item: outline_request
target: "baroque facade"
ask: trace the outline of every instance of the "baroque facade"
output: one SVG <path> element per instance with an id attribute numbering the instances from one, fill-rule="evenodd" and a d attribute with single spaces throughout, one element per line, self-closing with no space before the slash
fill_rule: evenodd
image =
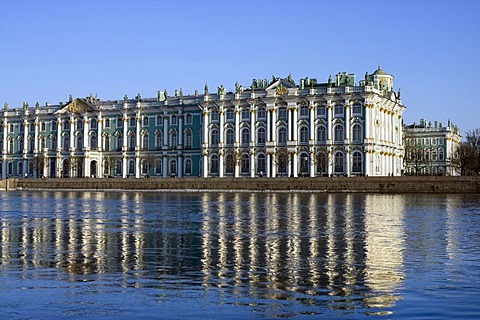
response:
<path id="1" fill-rule="evenodd" d="M 405 126 L 404 131 L 405 159 L 405 173 L 409 175 L 459 175 L 459 173 L 452 164 L 452 155 L 459 144 L 461 139 L 460 131 L 457 126 L 453 124 L 448 120 L 447 126 L 443 126 L 443 124 L 436 121 L 432 123 L 421 118 L 419 123 Z"/>
<path id="2" fill-rule="evenodd" d="M 151 176 L 250 177 L 360 175 L 376 176 L 401 175 L 403 167 L 403 113 L 405 109 L 398 94 L 393 89 L 393 77 L 380 68 L 357 83 L 354 75 L 343 72 L 323 83 L 311 78 L 300 79 L 298 84 L 291 78 L 254 79 L 250 87 L 246 88 L 236 83 L 234 92 L 228 92 L 222 85 L 212 94 L 205 85 L 204 93 L 184 96 L 181 90 L 170 96 L 165 92 L 158 92 L 157 97 L 144 99 L 139 95 L 130 100 L 126 95 L 122 100 L 105 101 L 92 97 L 71 99 L 66 103 L 31 107 L 25 102 L 23 108 L 9 109 L 7 103 L 0 113 L 2 120 L 0 138 L 2 154 L 1 169 L 2 177 L 18 176 L 71 177 L 136 177 Z"/>

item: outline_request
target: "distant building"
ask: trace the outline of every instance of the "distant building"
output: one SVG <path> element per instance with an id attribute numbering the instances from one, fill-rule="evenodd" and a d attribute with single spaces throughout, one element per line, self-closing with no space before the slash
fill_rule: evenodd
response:
<path id="1" fill-rule="evenodd" d="M 459 173 L 453 167 L 451 162 L 452 154 L 462 139 L 458 127 L 449 120 L 446 126 L 436 121 L 432 123 L 420 118 L 420 123 L 404 126 L 404 140 L 406 156 L 405 157 L 405 173 L 411 175 L 458 175 Z"/>
<path id="2" fill-rule="evenodd" d="M 355 75 L 342 72 L 322 84 L 311 78 L 300 79 L 298 84 L 291 78 L 254 79 L 247 89 L 237 83 L 233 91 L 227 91 L 222 85 L 213 93 L 205 86 L 204 93 L 184 96 L 181 90 L 170 96 L 166 92 L 158 92 L 157 97 L 145 99 L 139 96 L 110 101 L 103 101 L 94 97 L 71 99 L 66 103 L 30 107 L 26 102 L 22 108 L 9 109 L 7 103 L 1 112 L 0 147 L 2 151 L 1 172 L 3 177 L 15 176 L 76 177 L 133 177 L 152 176 L 249 177 L 357 175 L 380 176 L 401 175 L 403 166 L 403 113 L 405 109 L 401 102 L 400 93 L 393 92 L 393 76 L 379 68 L 356 84 Z"/>

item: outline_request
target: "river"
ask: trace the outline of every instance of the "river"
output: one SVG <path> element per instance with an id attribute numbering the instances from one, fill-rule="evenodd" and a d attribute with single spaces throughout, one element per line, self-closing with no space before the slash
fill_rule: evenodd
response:
<path id="1" fill-rule="evenodd" d="M 292 193 L 99 192 L 11 191 L 0 193 L 0 312 L 2 318 L 19 319 L 31 318 L 164 319 L 325 319 L 472 319 L 480 316 L 480 195 L 415 195 Z"/>

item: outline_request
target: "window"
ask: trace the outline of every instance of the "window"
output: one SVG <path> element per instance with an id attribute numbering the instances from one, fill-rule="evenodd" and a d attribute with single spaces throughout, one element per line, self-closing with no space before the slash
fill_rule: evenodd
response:
<path id="1" fill-rule="evenodd" d="M 160 175 L 162 174 L 162 160 L 160 158 L 156 158 L 155 161 L 155 174 Z"/>
<path id="2" fill-rule="evenodd" d="M 177 119 L 178 119 L 176 115 L 172 115 L 171 118 L 171 125 L 177 125 Z"/>
<path id="3" fill-rule="evenodd" d="M 163 144 L 163 140 L 162 133 L 161 131 L 157 131 L 155 137 L 155 146 L 157 150 L 161 149 L 161 148 Z"/>
<path id="4" fill-rule="evenodd" d="M 321 125 L 317 127 L 317 142 L 320 143 L 325 143 L 326 141 L 326 129 L 324 125 Z"/>
<path id="5" fill-rule="evenodd" d="M 260 127 L 257 132 L 257 144 L 265 144 L 266 134 L 265 128 L 261 127 Z"/>
<path id="6" fill-rule="evenodd" d="M 8 126 L 9 128 L 9 133 L 13 133 L 14 131 L 14 125 L 10 123 Z"/>
<path id="7" fill-rule="evenodd" d="M 52 120 L 51 123 L 51 130 L 53 131 L 57 131 L 57 122 L 54 120 Z"/>
<path id="8" fill-rule="evenodd" d="M 136 138 L 134 133 L 132 131 L 129 136 L 128 143 L 128 150 L 132 151 L 135 150 L 136 142 Z"/>
<path id="9" fill-rule="evenodd" d="M 109 135 L 105 135 L 103 138 L 105 139 L 103 139 L 104 141 L 104 150 L 106 151 L 110 151 L 110 139 Z"/>
<path id="10" fill-rule="evenodd" d="M 444 150 L 443 148 L 439 148 L 438 151 L 438 160 L 443 161 L 444 159 Z"/>
<path id="11" fill-rule="evenodd" d="M 30 132 L 34 132 L 35 130 L 35 124 L 32 122 L 29 127 Z"/>
<path id="12" fill-rule="evenodd" d="M 302 144 L 308 144 L 309 138 L 309 132 L 308 127 L 304 126 L 301 126 L 299 131 L 300 135 L 300 141 L 298 141 Z"/>
<path id="13" fill-rule="evenodd" d="M 257 157 L 257 172 L 258 174 L 262 174 L 265 173 L 266 163 L 266 158 L 264 154 L 259 154 Z"/>
<path id="14" fill-rule="evenodd" d="M 171 130 L 170 135 L 170 147 L 175 148 L 177 145 L 177 131 L 175 130 Z"/>
<path id="15" fill-rule="evenodd" d="M 123 146 L 123 139 L 121 134 L 119 134 L 116 136 L 115 143 L 115 147 L 116 151 L 121 151 Z"/>
<path id="16" fill-rule="evenodd" d="M 55 136 L 51 136 L 51 143 L 50 141 L 51 146 L 50 146 L 52 150 L 56 150 L 57 148 L 57 140 Z"/>
<path id="17" fill-rule="evenodd" d="M 241 173 L 244 174 L 248 174 L 250 169 L 250 160 L 249 155 L 245 153 L 245 154 L 242 155 L 241 160 Z"/>
<path id="18" fill-rule="evenodd" d="M 443 145 L 444 143 L 444 138 L 438 138 L 438 143 L 439 145 Z"/>
<path id="19" fill-rule="evenodd" d="M 352 172 L 357 173 L 361 173 L 362 171 L 362 155 L 360 152 L 356 151 L 355 151 L 352 156 L 352 162 L 353 160 L 352 167 Z"/>
<path id="20" fill-rule="evenodd" d="M 261 119 L 265 119 L 266 117 L 266 112 L 264 107 L 259 107 L 257 110 L 257 118 Z"/>
<path id="21" fill-rule="evenodd" d="M 40 129 L 43 133 L 46 129 L 46 125 L 44 121 L 43 120 L 40 124 Z"/>
<path id="22" fill-rule="evenodd" d="M 210 144 L 215 146 L 218 145 L 219 141 L 219 133 L 218 129 L 214 128 L 211 131 Z"/>
<path id="23" fill-rule="evenodd" d="M 90 148 L 93 149 L 97 149 L 97 136 L 94 134 L 92 134 L 90 138 Z"/>
<path id="24" fill-rule="evenodd" d="M 210 114 L 211 116 L 211 121 L 214 122 L 218 122 L 219 120 L 219 112 L 216 110 L 212 110 Z"/>
<path id="25" fill-rule="evenodd" d="M 226 121 L 234 121 L 235 119 L 235 113 L 233 109 L 227 109 L 226 114 Z"/>
<path id="26" fill-rule="evenodd" d="M 344 156 L 342 152 L 338 152 L 335 154 L 334 161 L 334 169 L 335 173 L 343 173 L 344 169 L 343 170 L 344 162 Z"/>
<path id="27" fill-rule="evenodd" d="M 279 108 L 278 109 L 278 120 L 286 120 L 287 118 L 287 109 L 285 107 L 281 107 Z"/>
<path id="28" fill-rule="evenodd" d="M 193 145 L 193 140 L 192 131 L 189 129 L 188 128 L 185 132 L 185 148 L 187 149 L 191 149 Z"/>
<path id="29" fill-rule="evenodd" d="M 46 148 L 46 144 L 45 137 L 41 136 L 40 138 L 39 136 L 40 147 L 40 151 L 42 151 Z"/>
<path id="30" fill-rule="evenodd" d="M 193 121 L 192 120 L 192 116 L 191 114 L 187 114 L 185 117 L 185 124 L 188 125 L 192 125 Z"/>
<path id="31" fill-rule="evenodd" d="M 148 134 L 144 134 L 142 137 L 142 150 L 149 150 L 149 136 Z"/>
<path id="32" fill-rule="evenodd" d="M 141 163 L 141 169 L 142 175 L 148 175 L 148 171 L 149 167 L 148 161 L 145 159 L 143 159 Z"/>
<path id="33" fill-rule="evenodd" d="M 121 175 L 122 173 L 122 160 L 117 160 L 114 165 L 114 171 L 115 175 Z"/>
<path id="34" fill-rule="evenodd" d="M 334 128 L 334 142 L 337 143 L 343 143 L 344 141 L 344 129 L 343 125 L 339 124 L 336 124 Z"/>
<path id="35" fill-rule="evenodd" d="M 243 128 L 241 132 L 241 144 L 246 145 L 248 145 L 249 144 L 250 132 L 248 128 Z"/>
<path id="36" fill-rule="evenodd" d="M 192 173 L 192 160 L 190 158 L 186 158 L 185 161 L 184 166 L 185 166 L 184 170 L 185 174 L 189 175 L 190 174 Z"/>
<path id="37" fill-rule="evenodd" d="M 278 131 L 278 143 L 281 144 L 286 144 L 287 140 L 287 129 L 284 127 L 280 127 Z"/>
<path id="38" fill-rule="evenodd" d="M 358 124 L 354 124 L 352 128 L 352 140 L 357 143 L 361 142 L 362 138 L 362 129 L 360 125 Z"/>
<path id="39" fill-rule="evenodd" d="M 105 124 L 105 128 L 110 128 L 110 119 L 109 118 L 105 118 L 104 122 Z"/>
<path id="40" fill-rule="evenodd" d="M 96 119 L 92 119 L 91 122 L 91 129 L 97 129 L 98 125 L 98 123 Z"/>
<path id="41" fill-rule="evenodd" d="M 177 164 L 176 159 L 172 158 L 170 161 L 170 174 L 172 175 L 176 175 L 177 171 Z"/>
<path id="42" fill-rule="evenodd" d="M 341 104 L 336 104 L 334 107 L 334 111 L 335 117 L 343 117 L 344 115 L 344 106 Z"/>
<path id="43" fill-rule="evenodd" d="M 83 148 L 83 135 L 79 134 L 77 137 L 76 142 L 76 149 L 78 150 L 82 150 Z"/>
<path id="44" fill-rule="evenodd" d="M 136 127 L 136 119 L 135 117 L 131 117 L 129 120 L 129 126 L 132 127 Z"/>
<path id="45" fill-rule="evenodd" d="M 35 144 L 35 141 L 33 137 L 31 138 L 29 138 L 29 149 L 29 153 L 33 153 Z M 21 140 L 21 147 L 19 151 L 21 151 L 22 148 L 23 150 L 23 140 Z"/>
<path id="46" fill-rule="evenodd" d="M 355 115 L 361 115 L 362 113 L 362 105 L 359 103 L 354 103 L 352 107 L 352 113 Z"/>
<path id="47" fill-rule="evenodd" d="M 130 175 L 134 175 L 135 173 L 135 161 L 133 160 L 129 160 L 128 165 L 128 174 Z"/>
<path id="48" fill-rule="evenodd" d="M 78 130 L 82 130 L 83 128 L 83 121 L 82 119 L 78 119 L 76 122 L 76 129 Z"/>
<path id="49" fill-rule="evenodd" d="M 226 145 L 229 146 L 233 146 L 234 142 L 234 130 L 232 128 L 228 128 L 226 131 Z"/>
<path id="50" fill-rule="evenodd" d="M 70 121 L 68 119 L 64 119 L 66 120 L 63 120 L 63 127 L 64 131 L 66 131 L 70 130 Z"/>
<path id="51" fill-rule="evenodd" d="M 234 156 L 230 153 L 228 154 L 227 154 L 225 159 L 226 165 L 226 173 L 232 174 L 234 171 L 235 163 Z"/>
<path id="52" fill-rule="evenodd" d="M 436 150 L 432 150 L 431 156 L 432 160 L 433 161 L 437 161 L 437 152 Z"/>
<path id="53" fill-rule="evenodd" d="M 301 105 L 300 108 L 300 117 L 303 118 L 308 118 L 309 114 L 309 107 L 306 105 Z"/>
<path id="54" fill-rule="evenodd" d="M 149 118 L 146 116 L 144 116 L 142 120 L 142 125 L 144 126 L 148 126 L 149 124 Z"/>
<path id="55" fill-rule="evenodd" d="M 117 128 L 122 128 L 123 126 L 123 121 L 122 117 L 118 117 L 117 120 Z"/>
<path id="56" fill-rule="evenodd" d="M 63 148 L 64 150 L 68 150 L 70 147 L 70 139 L 69 134 L 65 134 L 63 137 L 63 141 L 62 142 Z"/>
<path id="57" fill-rule="evenodd" d="M 245 108 L 243 108 L 241 112 L 241 115 L 242 121 L 248 121 L 250 118 L 250 113 L 249 109 Z"/>
<path id="58" fill-rule="evenodd" d="M 210 173 L 213 174 L 218 174 L 219 172 L 219 160 L 218 155 L 215 154 L 211 156 L 210 163 Z"/>
<path id="59" fill-rule="evenodd" d="M 322 106 L 317 106 L 317 110 L 316 108 L 317 114 L 317 118 L 322 118 L 326 117 L 326 106 L 324 105 L 320 105 Z"/>
<path id="60" fill-rule="evenodd" d="M 328 165 L 327 158 L 327 154 L 323 152 L 321 152 L 317 154 L 316 158 L 317 164 L 316 169 L 317 167 L 317 173 L 325 173 L 327 170 L 327 163 Z"/>
<path id="61" fill-rule="evenodd" d="M 156 118 L 156 126 L 162 126 L 162 117 L 161 115 L 157 115 Z"/>

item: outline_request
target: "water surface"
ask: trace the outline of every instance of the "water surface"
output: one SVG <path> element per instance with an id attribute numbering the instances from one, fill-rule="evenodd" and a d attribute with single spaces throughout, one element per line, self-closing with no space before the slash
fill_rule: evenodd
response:
<path id="1" fill-rule="evenodd" d="M 5 318 L 21 319 L 26 318 L 77 317 L 100 318 L 218 319 L 281 318 L 304 319 L 332 318 L 349 319 L 379 318 L 392 319 L 473 319 L 480 313 L 480 195 L 385 195 L 363 194 L 253 193 L 202 193 L 13 191 L 0 193 L 0 314 Z"/>

